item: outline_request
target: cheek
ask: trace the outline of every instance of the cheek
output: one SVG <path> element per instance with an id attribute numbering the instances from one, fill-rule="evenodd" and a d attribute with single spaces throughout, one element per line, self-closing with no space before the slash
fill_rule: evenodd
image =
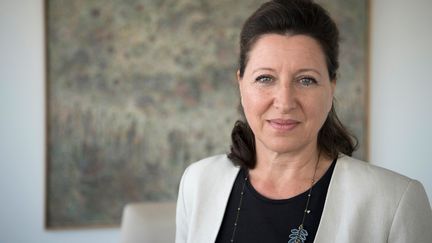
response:
<path id="1" fill-rule="evenodd" d="M 257 113 L 256 108 L 257 110 L 257 106 L 256 104 L 257 102 L 255 96 L 248 92 L 243 92 L 241 98 L 241 103 L 246 117 L 249 122 L 250 122 L 250 118 L 254 116 L 255 113 Z"/>
<path id="2" fill-rule="evenodd" d="M 333 93 L 331 87 L 325 87 L 309 97 L 310 99 L 310 109 L 315 110 L 314 113 L 319 116 L 323 116 L 327 117 L 327 115 L 330 111 L 332 107 L 333 103 Z"/>
<path id="3" fill-rule="evenodd" d="M 316 96 L 313 96 L 308 99 L 308 102 L 303 104 L 305 105 L 304 110 L 307 114 L 308 112 L 309 119 L 311 119 L 317 123 L 323 123 L 327 117 L 328 114 L 331 109 L 332 105 L 332 95 L 323 94 L 319 96 L 321 98 L 316 99 Z"/>
<path id="4" fill-rule="evenodd" d="M 263 113 L 265 110 L 267 106 L 268 100 L 268 94 L 267 94 L 261 90 L 251 88 L 247 89 L 247 88 L 241 90 L 241 102 L 245 113 L 249 113 L 250 115 L 255 114 Z"/>
<path id="5" fill-rule="evenodd" d="M 268 105 L 266 105 L 268 102 L 268 98 L 260 92 L 255 89 L 249 89 L 247 90 L 243 90 L 241 100 L 244 113 L 246 119 L 255 134 L 258 130 L 262 125 L 262 119 L 267 110 Z"/>
<path id="6" fill-rule="evenodd" d="M 319 107 L 319 110 L 316 112 L 319 117 L 321 118 L 320 121 L 322 123 L 321 126 L 324 123 L 327 118 L 328 114 L 330 111 L 332 107 L 333 96 L 332 95 L 328 95 L 324 97 L 322 101 L 322 105 L 316 107 Z"/>

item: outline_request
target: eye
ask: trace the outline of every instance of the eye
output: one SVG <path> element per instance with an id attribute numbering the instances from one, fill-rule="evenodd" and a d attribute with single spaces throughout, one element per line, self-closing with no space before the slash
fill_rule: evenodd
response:
<path id="1" fill-rule="evenodd" d="M 303 86 L 307 87 L 309 86 L 317 83 L 316 79 L 312 77 L 301 77 L 299 80 L 300 84 Z"/>
<path id="2" fill-rule="evenodd" d="M 272 76 L 268 75 L 262 75 L 258 76 L 255 80 L 256 82 L 266 84 L 271 82 L 275 79 Z"/>

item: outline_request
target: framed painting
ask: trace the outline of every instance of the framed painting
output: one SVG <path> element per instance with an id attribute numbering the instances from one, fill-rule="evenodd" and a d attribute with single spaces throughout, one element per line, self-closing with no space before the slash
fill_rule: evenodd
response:
<path id="1" fill-rule="evenodd" d="M 47 101 L 46 184 L 46 227 L 51 228 L 69 228 L 95 226 L 115 226 L 119 224 L 123 207 L 127 202 L 148 201 L 158 202 L 175 200 L 180 177 L 186 166 L 192 162 L 210 155 L 227 152 L 230 144 L 230 133 L 234 123 L 240 117 L 237 111 L 239 100 L 235 75 L 237 67 L 238 37 L 243 21 L 264 1 L 250 0 L 231 1 L 193 0 L 104 0 L 84 1 L 46 0 Z M 341 118 L 359 139 L 360 147 L 355 156 L 364 160 L 367 156 L 367 74 L 368 2 L 364 0 L 321 0 L 322 4 L 332 13 L 342 32 L 341 65 L 337 91 L 337 109 Z"/>

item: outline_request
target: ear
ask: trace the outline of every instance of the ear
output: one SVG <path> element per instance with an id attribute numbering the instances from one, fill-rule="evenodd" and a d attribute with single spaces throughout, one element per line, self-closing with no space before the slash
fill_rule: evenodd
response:
<path id="1" fill-rule="evenodd" d="M 334 97 L 336 85 L 336 79 L 330 81 L 331 87 L 332 96 Z"/>
<path id="2" fill-rule="evenodd" d="M 237 70 L 236 74 L 237 78 L 238 88 L 239 88 L 240 102 L 242 106 L 243 104 L 243 100 L 242 91 L 241 87 L 242 79 L 240 75 L 240 70 Z"/>
<path id="3" fill-rule="evenodd" d="M 328 112 L 330 112 L 332 108 L 333 104 L 334 106 L 334 101 L 335 97 L 334 99 L 336 84 L 336 79 L 332 80 L 330 82 L 331 88 L 330 86 L 331 90 L 331 99 L 332 99 L 330 103 L 330 108 L 329 106 Z"/>

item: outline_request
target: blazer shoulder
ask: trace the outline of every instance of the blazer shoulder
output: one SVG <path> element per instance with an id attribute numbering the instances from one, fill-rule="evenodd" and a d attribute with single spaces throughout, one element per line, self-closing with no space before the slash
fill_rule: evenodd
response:
<path id="1" fill-rule="evenodd" d="M 224 153 L 219 155 L 211 156 L 193 163 L 187 167 L 184 173 L 182 178 L 189 187 L 205 187 L 206 185 L 216 183 L 221 180 L 229 179 L 237 174 L 239 167 L 234 165 L 228 158 Z"/>
<path id="2" fill-rule="evenodd" d="M 189 174 L 194 174 L 192 175 L 198 176 L 202 174 L 205 174 L 218 172 L 223 173 L 224 171 L 236 168 L 236 167 L 227 156 L 228 155 L 222 154 L 218 154 L 220 155 L 216 155 L 202 159 L 189 165 L 187 169 Z"/>
<path id="3" fill-rule="evenodd" d="M 397 206 L 397 202 L 401 199 L 408 188 L 413 184 L 419 184 L 419 182 L 408 177 L 387 169 L 347 156 L 343 156 L 338 159 L 334 173 L 335 180 L 335 184 L 344 185 L 343 187 L 351 190 L 350 194 L 354 193 L 360 197 L 359 200 L 373 201 L 394 204 Z"/>
<path id="4" fill-rule="evenodd" d="M 353 179 L 359 180 L 366 184 L 371 184 L 372 186 L 381 185 L 388 185 L 393 187 L 398 186 L 406 187 L 414 180 L 406 176 L 385 168 L 380 167 L 372 164 L 368 162 L 363 161 L 347 156 L 343 155 L 338 159 L 338 163 L 340 168 L 341 173 L 345 174 Z"/>
<path id="5" fill-rule="evenodd" d="M 322 242 L 362 242 L 404 242 L 409 242 L 413 239 L 423 239 L 420 232 L 432 225 L 430 206 L 424 189 L 420 182 L 390 170 L 346 156 L 340 156 L 337 162 L 329 189 L 323 217 L 332 224 L 320 225 L 322 232 L 331 232 L 338 230 L 345 233 L 337 236 L 340 240 L 334 240 L 333 235 L 320 235 Z M 363 225 L 352 229 L 352 225 Z M 333 225 L 339 225 L 336 230 Z M 415 240 L 411 242 L 426 242 Z M 397 241 L 394 239 L 403 239 Z"/>

